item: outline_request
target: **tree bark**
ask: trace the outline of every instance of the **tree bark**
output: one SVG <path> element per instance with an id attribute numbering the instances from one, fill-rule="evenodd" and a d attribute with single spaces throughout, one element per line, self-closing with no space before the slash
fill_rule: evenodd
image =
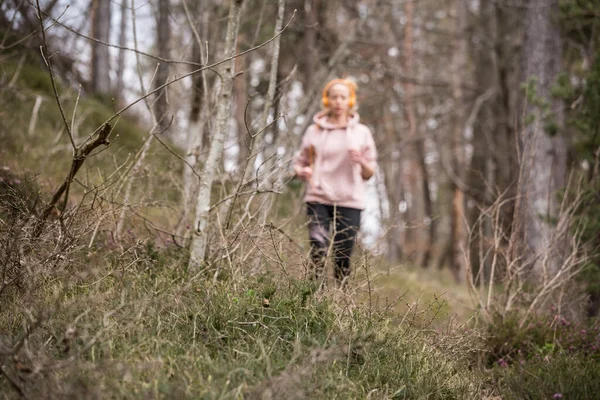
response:
<path id="1" fill-rule="evenodd" d="M 455 11 L 456 16 L 454 38 L 455 48 L 452 63 L 453 70 L 452 79 L 452 93 L 454 104 L 452 131 L 452 149 L 454 157 L 453 170 L 461 181 L 465 183 L 466 169 L 464 130 L 466 121 L 466 102 L 462 85 L 466 80 L 467 52 L 467 28 L 468 6 L 465 0 L 456 0 Z M 467 234 L 466 230 L 465 197 L 463 192 L 454 184 L 452 204 L 451 223 L 451 244 L 452 248 L 451 269 L 456 281 L 463 281 L 465 270 L 463 250 L 465 252 Z"/>
<path id="2" fill-rule="evenodd" d="M 238 167 L 241 167 L 245 162 L 249 152 L 248 147 L 250 145 L 245 123 L 245 110 L 248 99 L 248 79 L 249 79 L 247 71 L 244 71 L 246 66 L 245 58 L 240 57 L 236 59 L 236 70 L 239 73 L 243 71 L 243 73 L 235 78 L 233 84 L 234 106 L 234 115 L 236 123 L 238 143 L 239 144 L 238 161 Z M 240 34 L 237 41 L 245 41 L 245 34 Z M 238 48 L 238 53 L 242 50 Z"/>
<path id="3" fill-rule="evenodd" d="M 121 48 L 119 52 L 116 75 L 117 79 L 115 93 L 119 107 L 125 106 L 124 91 L 124 81 L 125 59 L 126 51 L 122 48 L 126 46 L 127 13 L 127 0 L 122 0 L 120 10 L 121 13 L 119 37 L 119 45 Z"/>
<path id="4" fill-rule="evenodd" d="M 110 81 L 110 59 L 109 50 L 107 46 L 96 42 L 92 42 L 91 71 L 91 89 L 95 92 L 102 94 L 108 94 L 111 92 Z M 92 36 L 97 39 L 105 42 L 109 42 L 111 23 L 110 1 L 98 0 L 93 0 L 92 9 Z"/>
<path id="5" fill-rule="evenodd" d="M 304 41 L 305 54 L 304 63 L 304 76 L 305 78 L 304 85 L 305 91 L 308 86 L 312 84 L 315 70 L 317 69 L 318 63 L 317 31 L 318 27 L 318 13 L 320 0 L 305 0 L 304 3 L 305 18 Z"/>
<path id="6" fill-rule="evenodd" d="M 170 0 L 158 0 L 158 8 L 156 17 L 157 25 L 157 48 L 158 56 L 165 59 L 170 59 L 170 39 L 171 33 L 169 21 L 170 4 Z M 154 113 L 159 125 L 158 132 L 162 132 L 167 129 L 170 121 L 167 115 L 168 108 L 167 87 L 156 93 L 154 105 Z M 169 74 L 169 64 L 162 62 L 159 63 L 154 82 L 154 90 L 167 82 Z"/>
<path id="7" fill-rule="evenodd" d="M 218 171 L 222 157 L 224 144 L 227 132 L 232 100 L 233 79 L 235 75 L 235 59 L 221 65 L 219 70 L 222 81 L 217 107 L 215 127 L 214 132 L 206 162 L 202 170 L 198 196 L 196 206 L 196 215 L 194 227 L 195 234 L 192 240 L 189 268 L 197 268 L 204 261 L 208 237 L 208 223 L 211 195 L 212 183 Z M 232 0 L 230 6 L 225 44 L 224 57 L 232 57 L 235 52 L 241 12 L 244 0 Z"/>
<path id="8" fill-rule="evenodd" d="M 523 180 L 520 184 L 522 199 L 519 205 L 519 216 L 526 248 L 526 254 L 531 254 L 530 262 L 536 275 L 552 276 L 562 262 L 562 246 L 553 240 L 555 232 L 550 221 L 557 216 L 559 205 L 556 192 L 565 185 L 567 170 L 567 145 L 561 131 L 564 125 L 563 101 L 551 98 L 551 88 L 554 84 L 560 71 L 562 54 L 560 31 L 554 22 L 558 8 L 556 4 L 543 0 L 531 0 L 527 10 L 524 52 L 524 79 L 528 87 L 528 92 L 524 100 L 525 117 L 534 116 L 534 122 L 528 124 L 527 120 L 522 121 L 521 138 L 523 149 L 520 166 Z M 544 262 L 544 257 L 548 257 L 548 263 Z"/>
<path id="9" fill-rule="evenodd" d="M 494 144 L 496 135 L 500 135 L 499 128 L 500 118 L 495 117 L 500 113 L 497 102 L 500 97 L 500 91 L 496 82 L 497 73 L 494 53 L 498 38 L 497 20 L 495 10 L 496 4 L 489 2 L 480 5 L 480 12 L 478 16 L 479 30 L 473 34 L 488 40 L 477 40 L 479 47 L 474 49 L 475 57 L 476 79 L 477 89 L 480 94 L 490 90 L 494 90 L 494 95 L 487 103 L 483 105 L 474 122 L 471 144 L 473 149 L 471 161 L 467 173 L 468 187 L 478 195 L 478 199 L 486 199 L 485 203 L 489 204 L 493 194 L 490 189 L 495 186 L 495 177 L 490 179 L 490 174 L 494 172 L 498 165 L 494 158 Z M 467 211 L 468 224 L 477 234 L 469 244 L 470 261 L 473 278 L 485 279 L 488 274 L 485 270 L 489 262 L 481 259 L 480 254 L 486 254 L 487 247 L 491 240 L 489 229 L 489 219 L 481 214 L 480 207 L 486 204 L 478 204 Z M 476 223 L 482 224 L 487 228 L 480 230 Z M 479 232 L 483 233 L 484 237 L 478 237 Z"/>
<path id="10" fill-rule="evenodd" d="M 192 91 L 190 111 L 188 118 L 187 146 L 186 159 L 187 163 L 183 168 L 183 211 L 176 231 L 178 235 L 186 237 L 186 246 L 191 233 L 190 228 L 193 222 L 194 204 L 197 198 L 199 181 L 192 170 L 204 163 L 203 151 L 209 146 L 208 135 L 204 135 L 210 119 L 208 113 L 209 109 L 208 84 L 205 70 L 192 76 Z M 201 2 L 196 2 L 191 12 L 187 8 L 187 4 L 183 2 L 184 7 L 194 38 L 192 50 L 192 60 L 197 63 L 203 63 L 203 48 L 202 37 L 207 38 L 209 29 L 210 8 Z M 198 16 L 199 26 L 193 19 L 192 13 Z M 190 66 L 191 71 L 195 70 L 197 66 Z"/>
<path id="11" fill-rule="evenodd" d="M 411 195 L 409 208 L 411 229 L 415 232 L 415 247 L 418 256 L 415 262 L 421 266 L 427 266 L 429 262 L 433 235 L 435 231 L 431 214 L 431 203 L 428 186 L 429 180 L 425 162 L 425 154 L 423 141 L 417 138 L 418 134 L 418 122 L 415 104 L 415 86 L 410 80 L 404 83 L 405 88 L 404 109 L 409 127 L 409 138 L 412 142 L 412 151 L 408 153 L 409 171 L 408 175 Z M 407 2 L 404 6 L 404 11 L 406 18 L 406 24 L 404 32 L 403 47 L 405 64 L 404 69 L 406 76 L 415 77 L 414 34 L 414 2 Z"/>
<path id="12" fill-rule="evenodd" d="M 390 230 L 387 241 L 388 247 L 387 254 L 389 263 L 396 263 L 402 260 L 403 256 L 403 251 L 405 243 L 404 238 L 404 219 L 405 213 L 399 211 L 399 207 L 403 197 L 404 176 L 403 175 L 402 160 L 403 150 L 399 146 L 388 152 L 380 152 L 379 157 L 379 163 L 380 167 L 383 171 L 383 176 L 389 207 L 389 221 Z M 396 128 L 396 119 L 389 109 L 389 107 L 384 107 L 382 115 L 382 130 L 385 134 L 385 139 L 384 143 L 400 143 L 402 138 L 402 130 Z"/>

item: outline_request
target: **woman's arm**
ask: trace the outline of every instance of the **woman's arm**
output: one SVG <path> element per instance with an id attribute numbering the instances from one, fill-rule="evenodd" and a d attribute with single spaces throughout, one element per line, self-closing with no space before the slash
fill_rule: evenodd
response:
<path id="1" fill-rule="evenodd" d="M 372 162 L 369 161 L 368 158 L 359 151 L 355 149 L 350 149 L 350 156 L 351 160 L 361 166 L 361 175 L 364 180 L 368 180 L 374 175 L 375 169 Z"/>
<path id="2" fill-rule="evenodd" d="M 361 175 L 364 180 L 368 180 L 374 175 L 375 171 L 373 167 L 367 162 L 363 163 L 361 163 Z"/>
<path id="3" fill-rule="evenodd" d="M 308 144 L 307 136 L 308 130 L 304 135 L 299 151 L 294 155 L 293 170 L 295 175 L 300 178 L 307 181 L 311 179 L 312 173 L 312 165 L 314 157 L 314 150 L 313 146 Z M 313 150 L 313 152 L 311 155 L 311 150 Z"/>
<path id="4" fill-rule="evenodd" d="M 375 143 L 370 130 L 367 127 L 367 133 L 366 144 L 360 151 L 356 149 L 350 150 L 350 156 L 353 162 L 358 163 L 361 167 L 361 176 L 363 180 L 367 180 L 371 178 L 375 173 L 376 169 L 377 149 L 376 151 Z"/>

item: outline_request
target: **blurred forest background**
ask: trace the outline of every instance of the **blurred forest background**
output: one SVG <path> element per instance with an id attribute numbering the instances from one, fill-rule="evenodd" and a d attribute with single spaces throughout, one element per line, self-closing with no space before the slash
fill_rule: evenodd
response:
<path id="1" fill-rule="evenodd" d="M 600 391 L 600 119 L 600 1 L 596 0 L 76 0 L 0 0 L 0 387 L 6 398 L 85 397 L 293 398 L 591 398 Z M 302 184 L 291 175 L 290 162 L 320 103 L 322 86 L 336 76 L 357 82 L 360 120 L 371 128 L 379 151 L 378 170 L 371 182 L 349 292 L 319 291 L 306 279 L 309 268 Z"/>

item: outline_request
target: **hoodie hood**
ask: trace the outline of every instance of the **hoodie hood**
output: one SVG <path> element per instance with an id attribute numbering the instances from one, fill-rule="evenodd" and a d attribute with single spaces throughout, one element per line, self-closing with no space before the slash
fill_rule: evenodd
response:
<path id="1" fill-rule="evenodd" d="M 350 115 L 346 124 L 334 124 L 327 121 L 328 111 L 325 110 L 318 113 L 313 117 L 313 122 L 318 126 L 323 129 L 329 130 L 338 129 L 343 129 L 348 127 L 352 127 L 358 125 L 360 118 L 358 114 L 354 113 Z"/>

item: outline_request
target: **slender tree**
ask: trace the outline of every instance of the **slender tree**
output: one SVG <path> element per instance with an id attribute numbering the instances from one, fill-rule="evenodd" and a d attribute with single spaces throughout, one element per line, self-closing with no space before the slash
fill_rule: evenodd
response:
<path id="1" fill-rule="evenodd" d="M 190 107 L 188 119 L 186 163 L 183 169 L 183 210 L 177 230 L 178 235 L 182 235 L 184 231 L 191 222 L 190 217 L 193 213 L 199 182 L 192 170 L 203 161 L 202 150 L 208 147 L 207 135 L 205 135 L 206 127 L 209 122 L 208 111 L 209 107 L 208 84 L 205 70 L 192 76 L 192 85 Z M 183 0 L 183 5 L 193 38 L 192 51 L 192 62 L 203 63 L 203 45 L 202 38 L 208 37 L 208 25 L 210 9 L 207 4 L 196 2 L 192 8 L 188 8 L 187 2 Z M 195 70 L 197 66 L 190 66 L 191 71 Z"/>
<path id="2" fill-rule="evenodd" d="M 455 48 L 452 63 L 452 95 L 454 103 L 451 147 L 453 155 L 452 171 L 461 182 L 465 181 L 466 162 L 465 149 L 466 101 L 462 84 L 466 81 L 467 53 L 468 49 L 466 36 L 467 30 L 468 5 L 466 0 L 455 0 L 455 25 L 454 38 Z M 454 183 L 451 219 L 451 266 L 454 277 L 458 281 L 462 279 L 465 269 L 463 252 L 466 245 L 466 229 L 465 196 L 461 188 Z"/>
<path id="3" fill-rule="evenodd" d="M 93 41 L 91 45 L 92 46 L 91 63 L 91 89 L 96 92 L 106 94 L 111 93 L 110 70 L 110 59 L 109 50 L 106 45 Z M 104 42 L 109 42 L 111 27 L 111 2 L 102 0 L 93 0 L 92 5 L 92 35 L 94 38 Z"/>
<path id="4" fill-rule="evenodd" d="M 238 156 L 238 165 L 242 166 L 245 162 L 248 155 L 248 148 L 249 144 L 245 119 L 245 114 L 248 97 L 248 85 L 249 75 L 246 67 L 245 58 L 236 58 L 236 65 L 235 67 L 238 74 L 233 83 L 234 99 L 234 117 L 236 124 L 239 149 Z M 243 32 L 238 37 L 238 52 L 242 51 L 240 44 L 246 41 L 246 36 Z"/>
<path id="5" fill-rule="evenodd" d="M 557 215 L 559 204 L 556 192 L 565 185 L 567 170 L 567 144 L 561 132 L 564 126 L 564 115 L 562 101 L 552 97 L 551 91 L 561 69 L 562 46 L 560 32 L 555 22 L 558 7 L 556 3 L 540 0 L 530 0 L 526 13 L 524 56 L 524 80 L 526 88 L 524 102 L 524 118 L 521 130 L 522 156 L 520 162 L 522 171 L 521 198 L 519 209 L 519 223 L 527 248 L 527 254 L 532 255 L 529 259 L 538 275 L 550 276 L 561 264 L 562 244 L 560 233 L 555 231 L 551 222 Z"/>
<path id="6" fill-rule="evenodd" d="M 159 58 L 170 59 L 170 43 L 171 32 L 169 20 L 170 6 L 170 0 L 158 0 L 158 7 L 156 15 L 157 27 L 156 26 L 157 38 L 156 45 Z M 156 93 L 156 98 L 154 104 L 154 112 L 159 124 L 159 132 L 163 131 L 168 127 L 169 121 L 167 114 L 168 103 L 167 94 L 167 87 Z M 158 66 L 154 83 L 155 89 L 163 85 L 167 82 L 169 74 L 169 67 L 168 63 L 161 62 Z"/>
<path id="7" fill-rule="evenodd" d="M 212 183 L 219 169 L 231 111 L 233 80 L 235 76 L 235 60 L 232 59 L 220 66 L 219 71 L 222 81 L 218 100 L 215 125 L 208 155 L 202 171 L 196 206 L 196 213 L 189 265 L 193 268 L 197 267 L 204 261 L 208 237 L 208 222 L 211 197 Z M 241 12 L 244 0 L 231 0 L 228 18 L 227 32 L 224 47 L 224 58 L 232 57 L 235 52 Z"/>
<path id="8" fill-rule="evenodd" d="M 120 14 L 119 45 L 120 47 L 117 65 L 116 76 L 117 80 L 115 90 L 115 94 L 121 107 L 124 105 L 124 84 L 125 62 L 125 58 L 126 50 L 125 50 L 127 35 L 126 36 L 127 24 L 127 4 L 128 0 L 121 0 Z"/>

